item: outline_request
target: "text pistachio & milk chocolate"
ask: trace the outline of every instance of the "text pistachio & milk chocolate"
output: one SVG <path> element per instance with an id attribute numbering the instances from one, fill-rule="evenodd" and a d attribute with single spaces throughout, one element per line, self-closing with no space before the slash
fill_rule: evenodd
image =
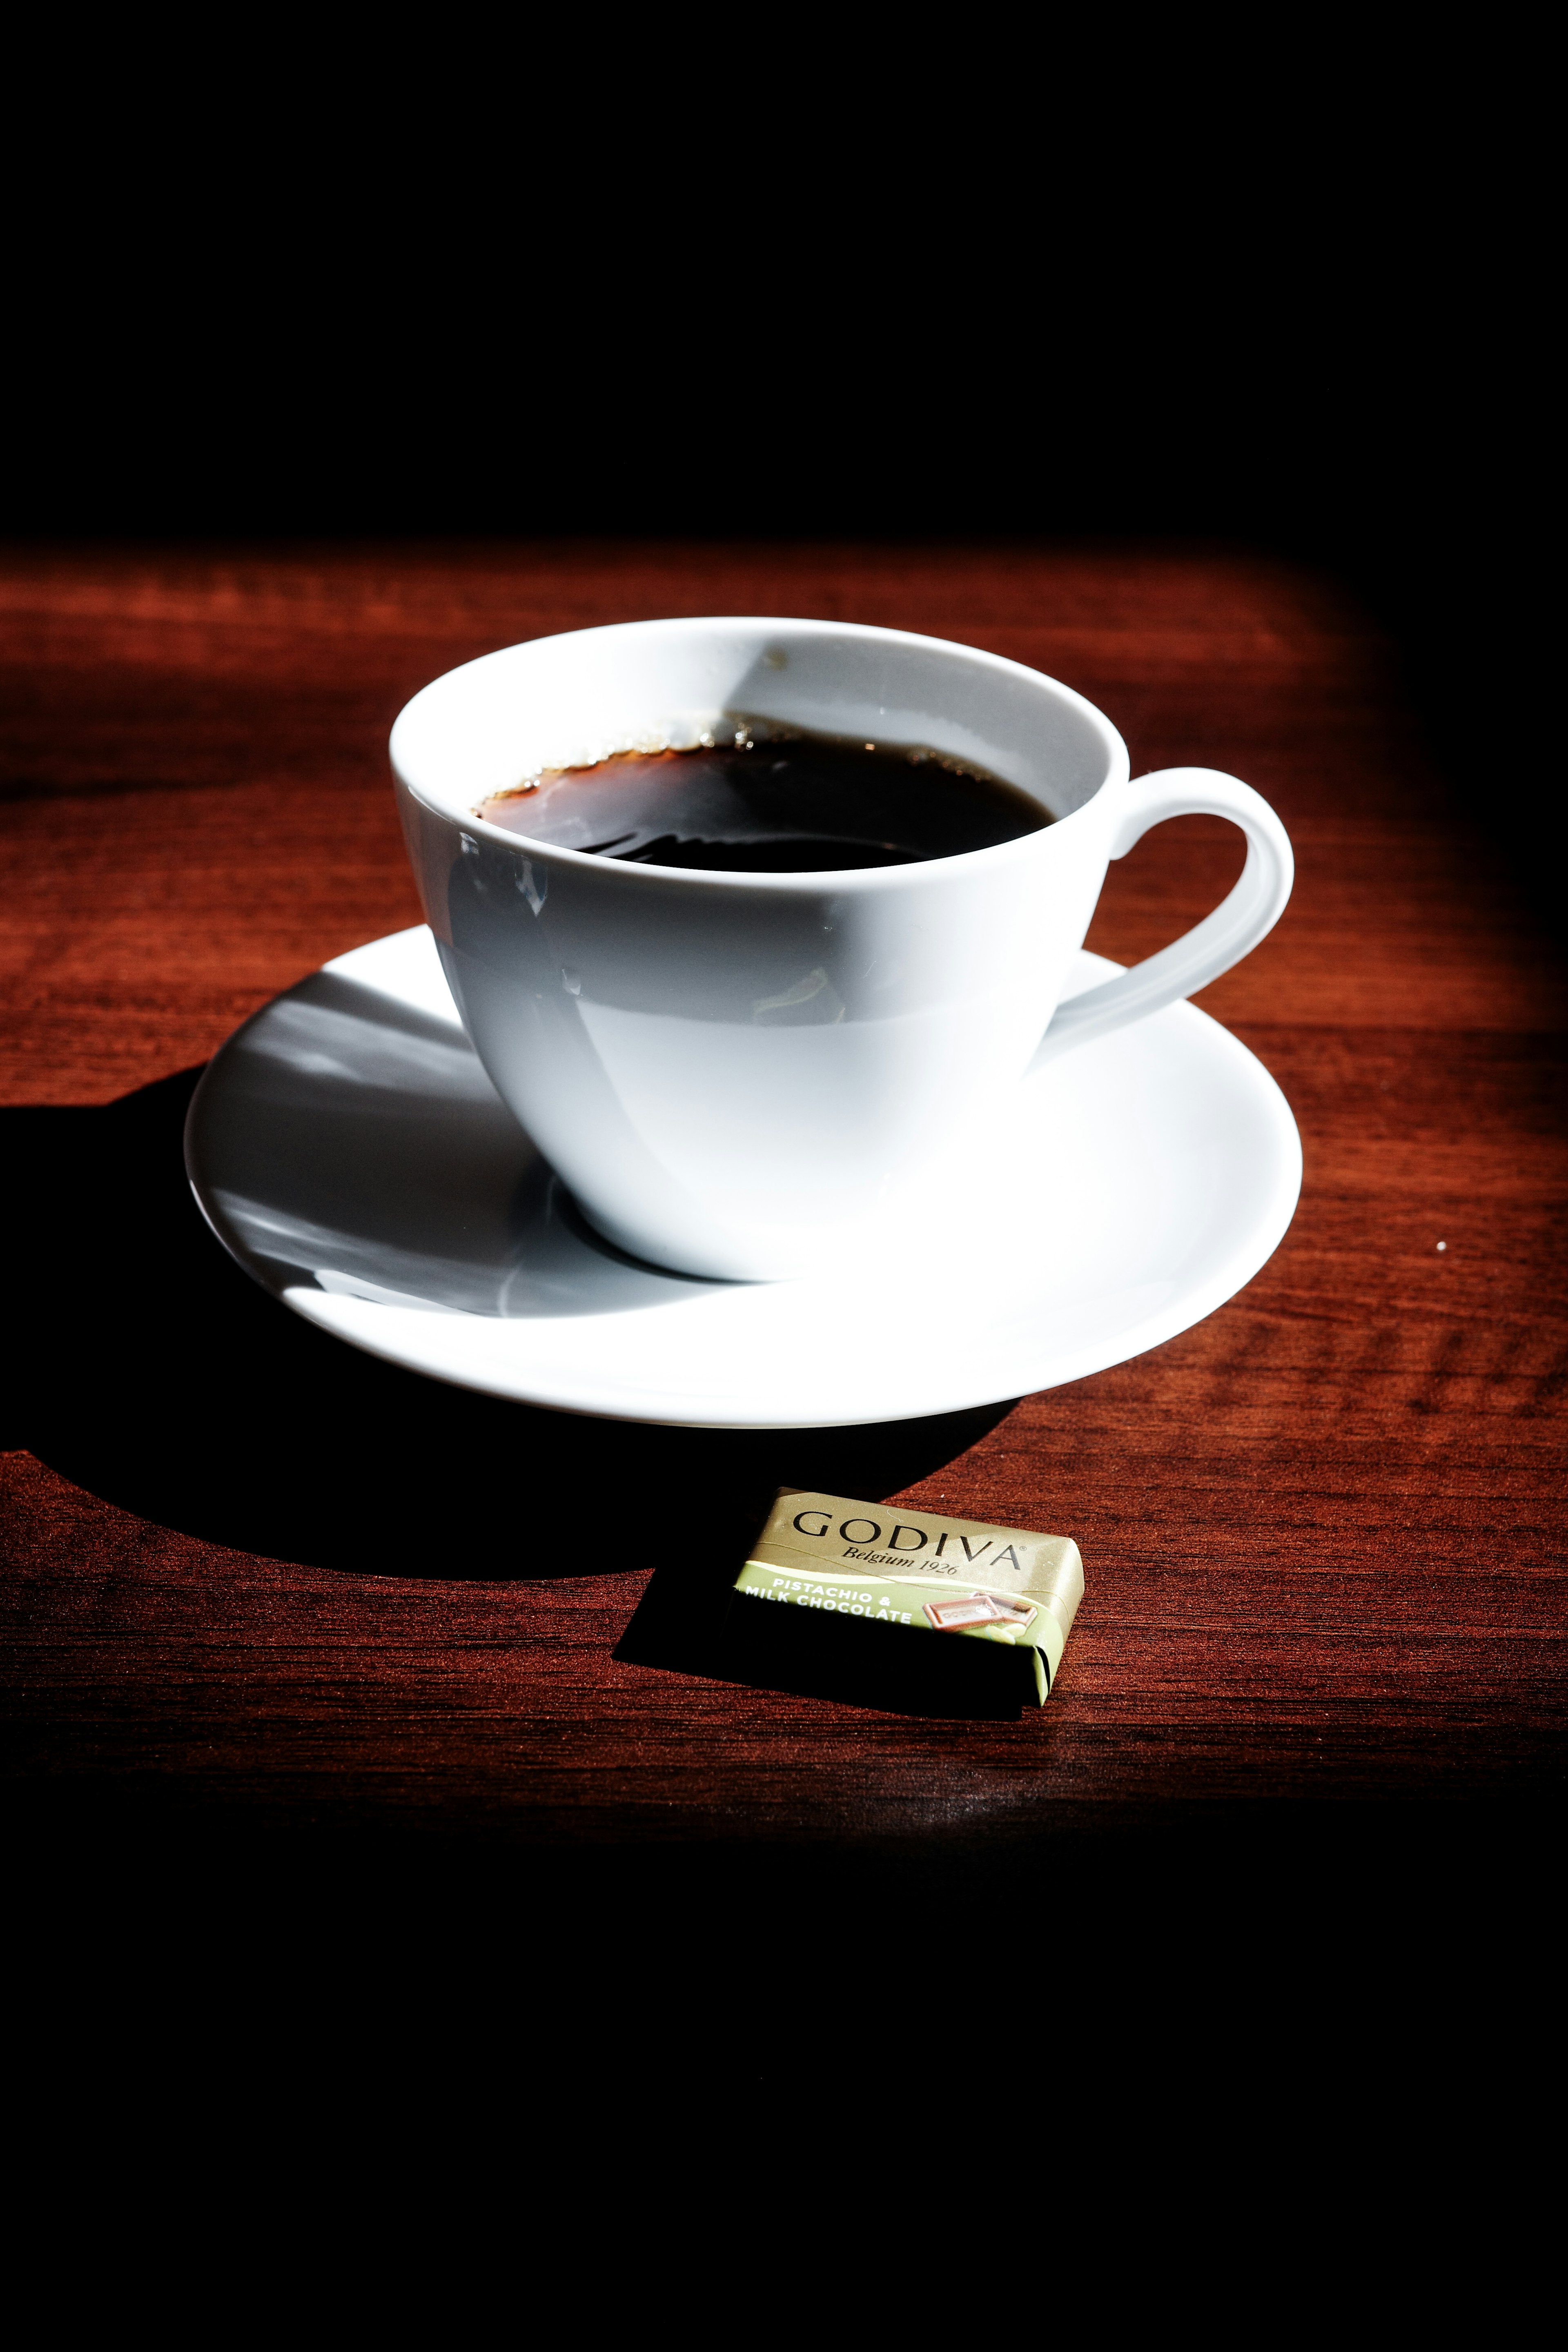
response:
<path id="1" fill-rule="evenodd" d="M 962 1636 L 1030 1650 L 1038 1700 L 1043 1704 L 1053 1683 L 1085 1585 L 1078 1545 L 1066 1538 L 787 1487 L 780 1489 L 766 1523 L 734 1585 L 737 1594 L 916 1631 Z"/>

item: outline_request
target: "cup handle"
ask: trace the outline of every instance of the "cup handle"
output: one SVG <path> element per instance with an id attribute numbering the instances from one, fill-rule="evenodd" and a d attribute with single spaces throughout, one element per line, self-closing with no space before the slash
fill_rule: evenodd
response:
<path id="1" fill-rule="evenodd" d="M 1250 786 L 1222 772 L 1198 768 L 1180 768 L 1147 775 L 1124 787 L 1123 805 L 1109 854 L 1112 859 L 1124 856 L 1152 825 L 1187 813 L 1222 815 L 1236 823 L 1247 835 L 1247 853 L 1242 876 L 1220 906 L 1180 939 L 1119 975 L 1059 1004 L 1029 1066 L 1032 1071 L 1071 1047 L 1095 1039 L 1193 993 L 1244 958 L 1269 932 L 1289 900 L 1293 878 L 1293 855 L 1284 826 L 1268 803 Z"/>

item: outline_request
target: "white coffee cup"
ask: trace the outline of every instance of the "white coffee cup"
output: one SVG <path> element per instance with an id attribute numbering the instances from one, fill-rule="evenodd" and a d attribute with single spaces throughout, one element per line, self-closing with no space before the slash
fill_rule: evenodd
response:
<path id="1" fill-rule="evenodd" d="M 410 856 L 457 1005 L 484 1070 L 596 1230 L 628 1254 L 691 1274 L 742 1280 L 788 1277 L 898 1244 L 945 1196 L 984 1215 L 987 1160 L 1006 1150 L 1016 1091 L 1041 1063 L 1190 994 L 1248 953 L 1279 917 L 1292 885 L 1292 852 L 1280 820 L 1252 788 L 1217 772 L 1179 768 L 1130 782 L 1127 750 L 1106 718 L 1069 688 L 1017 663 L 942 640 L 860 625 L 761 618 L 707 618 L 608 625 L 492 653 L 436 679 L 403 709 L 390 748 Z M 994 847 L 926 862 L 832 873 L 663 869 L 531 840 L 479 816 L 479 803 L 548 767 L 579 764 L 624 749 L 731 738 L 746 722 L 938 752 L 983 767 L 1036 799 L 1057 822 Z M 1183 938 L 1117 978 L 1061 1002 L 1108 866 L 1158 821 L 1190 812 L 1226 815 L 1247 836 L 1245 872 L 1223 904 Z"/>

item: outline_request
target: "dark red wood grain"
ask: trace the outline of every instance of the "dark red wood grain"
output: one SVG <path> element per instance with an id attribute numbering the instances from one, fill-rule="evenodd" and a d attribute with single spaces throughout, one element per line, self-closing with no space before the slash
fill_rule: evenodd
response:
<path id="1" fill-rule="evenodd" d="M 1209 551 L 569 545 L 12 553 L 0 570 L 6 1141 L 16 1280 L 33 1300 L 4 1465 L 4 1643 L 11 1768 L 28 1801 L 499 1834 L 531 1844 L 959 1839 L 1204 1805 L 1542 1797 L 1562 1784 L 1564 1298 L 1562 968 L 1502 863 L 1424 746 L 1386 643 L 1331 582 L 1261 560 Z M 177 1163 L 182 1081 L 247 1013 L 328 957 L 418 917 L 385 780 L 385 730 L 406 695 L 451 664 L 522 636 L 611 620 L 712 610 L 834 615 L 952 635 L 1042 667 L 1096 699 L 1129 738 L 1136 769 L 1198 762 L 1239 773 L 1274 801 L 1297 844 L 1297 897 L 1273 938 L 1203 997 L 1279 1078 L 1303 1130 L 1306 1191 L 1285 1244 L 1245 1293 L 1197 1328 L 1129 1365 L 963 1424 L 761 1445 L 613 1431 L 434 1391 L 338 1351 L 251 1291 L 193 1221 Z M 1075 1535 L 1089 1591 L 1048 1708 L 1011 1720 L 946 1719 L 726 1680 L 703 1632 L 714 1578 L 773 1474 Z M 1224 825 L 1189 819 L 1154 834 L 1112 875 L 1089 943 L 1126 960 L 1156 947 L 1214 904 L 1240 857 Z M 641 1507 L 706 1480 L 720 1498 L 708 1536 Z"/>

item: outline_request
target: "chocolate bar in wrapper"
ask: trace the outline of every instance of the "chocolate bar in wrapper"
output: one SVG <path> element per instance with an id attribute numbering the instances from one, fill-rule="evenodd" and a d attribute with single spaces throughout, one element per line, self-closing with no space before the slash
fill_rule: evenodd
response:
<path id="1" fill-rule="evenodd" d="M 737 1596 L 871 1625 L 1003 1645 L 1026 1654 L 1037 1703 L 1044 1703 L 1054 1681 L 1084 1588 L 1081 1557 L 1072 1539 L 793 1488 L 781 1488 L 763 1528 L 734 1584 Z"/>
<path id="2" fill-rule="evenodd" d="M 987 1594 L 977 1594 L 929 1601 L 923 1603 L 923 1612 L 930 1625 L 937 1631 L 964 1630 L 1009 1619 L 1009 1613 L 994 1602 Z"/>

